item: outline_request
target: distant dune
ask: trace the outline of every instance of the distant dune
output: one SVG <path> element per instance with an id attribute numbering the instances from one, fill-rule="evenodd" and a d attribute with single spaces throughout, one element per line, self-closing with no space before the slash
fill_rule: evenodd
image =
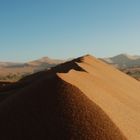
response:
<path id="1" fill-rule="evenodd" d="M 1 84 L 0 89 L 0 131 L 0 138 L 3 140 L 8 140 L 15 139 L 19 140 L 32 139 L 37 140 L 41 139 L 54 140 L 140 140 L 140 97 L 139 93 L 140 89 L 140 83 L 136 80 L 130 77 L 111 66 L 89 55 L 88 55 L 59 65 L 47 71 L 42 71 L 24 78 L 18 82 L 11 84 L 9 83 Z"/>

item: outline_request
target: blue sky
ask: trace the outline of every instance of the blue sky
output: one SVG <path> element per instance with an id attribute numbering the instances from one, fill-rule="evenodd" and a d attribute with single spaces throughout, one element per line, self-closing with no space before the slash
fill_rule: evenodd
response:
<path id="1" fill-rule="evenodd" d="M 0 61 L 26 61 L 35 59 L 44 56 L 48 56 L 54 58 L 60 58 L 60 59 L 72 57 L 77 57 L 89 53 L 98 57 L 112 56 L 121 53 L 140 54 L 140 0 L 0 0 Z"/>

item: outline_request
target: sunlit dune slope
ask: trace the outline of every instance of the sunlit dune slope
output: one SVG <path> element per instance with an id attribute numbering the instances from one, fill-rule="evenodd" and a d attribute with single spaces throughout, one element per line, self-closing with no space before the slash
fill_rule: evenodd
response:
<path id="1" fill-rule="evenodd" d="M 139 140 L 140 138 L 140 83 L 134 79 L 112 67 L 106 64 L 91 56 L 86 56 L 81 58 L 81 62 L 77 63 L 80 67 L 86 71 L 87 72 L 83 72 L 72 70 L 65 74 L 63 73 L 58 74 L 62 79 L 69 83 L 70 83 L 78 88 L 91 100 L 103 109 L 111 119 L 119 128 L 126 137 L 131 140 Z"/>

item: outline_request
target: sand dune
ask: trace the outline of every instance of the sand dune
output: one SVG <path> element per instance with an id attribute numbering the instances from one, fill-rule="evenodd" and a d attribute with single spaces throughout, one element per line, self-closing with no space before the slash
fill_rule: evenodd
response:
<path id="1" fill-rule="evenodd" d="M 82 57 L 60 65 L 51 69 L 51 70 L 41 72 L 27 77 L 16 83 L 3 86 L 0 87 L 0 94 L 6 93 L 6 97 L 1 99 L 0 106 L 0 138 L 4 140 L 40 139 L 55 140 L 127 140 L 139 140 L 140 138 L 140 83 L 134 79 L 126 75 L 114 68 L 91 56 L 87 55 L 87 56 Z"/>
<path id="2" fill-rule="evenodd" d="M 82 63 L 77 63 L 80 67 L 84 69 L 86 72 L 80 72 L 73 70 L 66 74 L 58 74 L 61 78 L 67 82 L 68 82 L 79 88 L 87 97 L 97 104 L 104 110 L 120 129 L 127 138 L 127 139 L 134 140 L 139 140 L 140 138 L 140 88 L 140 84 L 134 79 L 124 74 L 111 66 L 108 65 L 90 56 L 89 56 L 82 58 Z"/>

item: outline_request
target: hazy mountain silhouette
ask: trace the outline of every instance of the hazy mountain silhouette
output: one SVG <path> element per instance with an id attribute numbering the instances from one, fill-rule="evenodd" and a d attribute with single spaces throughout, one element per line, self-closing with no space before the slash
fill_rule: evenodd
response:
<path id="1" fill-rule="evenodd" d="M 140 56 L 135 55 L 121 54 L 113 57 L 106 58 L 103 58 L 103 60 L 110 64 L 112 64 L 116 66 L 116 67 L 123 68 L 127 68 L 136 67 L 140 66 Z"/>

